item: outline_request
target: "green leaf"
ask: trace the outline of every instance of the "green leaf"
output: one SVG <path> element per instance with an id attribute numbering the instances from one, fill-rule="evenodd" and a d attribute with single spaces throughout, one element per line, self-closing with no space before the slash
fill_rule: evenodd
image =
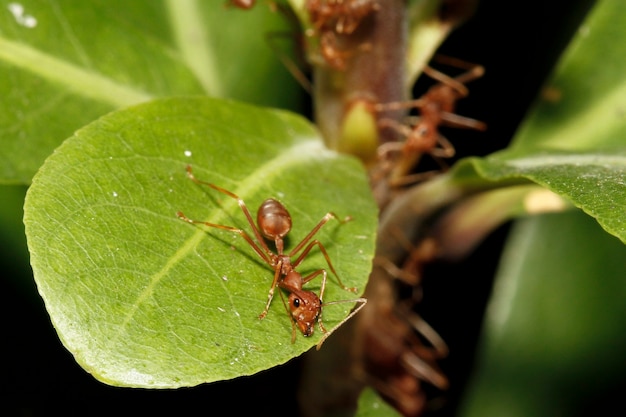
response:
<path id="1" fill-rule="evenodd" d="M 537 183 L 564 197 L 596 219 L 606 231 L 616 236 L 626 243 L 626 211 L 622 209 L 626 204 L 626 147 L 609 149 L 599 149 L 593 152 L 569 152 L 549 151 L 537 152 L 530 156 L 515 156 L 511 153 L 496 154 L 483 160 L 473 160 L 474 167 L 482 177 L 492 181 L 500 181 L 518 178 L 524 178 Z"/>
<path id="2" fill-rule="evenodd" d="M 486 316 L 480 356 L 476 374 L 470 382 L 461 416 L 548 416 L 578 414 L 584 404 L 615 389 L 615 381 L 621 381 L 626 368 L 623 353 L 626 349 L 626 340 L 623 335 L 623 324 L 626 319 L 624 267 L 626 248 L 621 242 L 603 232 L 591 218 L 575 212 L 537 216 L 521 221 L 517 224 L 506 247 Z"/>
<path id="3" fill-rule="evenodd" d="M 192 218 L 251 230 L 235 200 L 188 179 L 184 167 L 191 163 L 196 177 L 219 185 L 243 197 L 253 214 L 264 199 L 276 196 L 290 211 L 294 224 L 285 249 L 293 248 L 330 210 L 342 218 L 349 215 L 354 219 L 344 224 L 330 220 L 316 236 L 325 246 L 341 280 L 363 292 L 373 257 L 377 214 L 363 168 L 356 159 L 327 150 L 316 132 L 306 120 L 286 112 L 265 110 L 248 105 L 205 98 L 161 99 L 112 113 L 82 129 L 63 143 L 38 172 L 26 197 L 24 220 L 34 275 L 49 314 L 62 342 L 74 355 L 78 363 L 100 380 L 113 385 L 156 388 L 188 386 L 251 374 L 285 362 L 311 348 L 321 337 L 319 329 L 308 339 L 298 332 L 295 344 L 291 344 L 292 326 L 277 291 L 267 317 L 260 321 L 274 273 L 241 237 L 226 230 L 196 226 L 177 219 L 177 210 Z M 324 324 L 329 330 L 348 314 L 354 302 L 326 306 L 323 311 Z M 323 301 L 352 300 L 357 296 L 338 287 L 335 275 L 329 274 Z M 302 274 L 329 267 L 316 247 L 298 269 Z M 318 293 L 322 278 L 316 278 L 304 286 Z"/>
<path id="4" fill-rule="evenodd" d="M 401 414 L 381 398 L 376 391 L 369 387 L 366 387 L 361 394 L 358 401 L 358 408 L 355 417 L 399 417 Z"/>
<path id="5" fill-rule="evenodd" d="M 575 205 L 597 219 L 605 230 L 626 242 L 626 211 L 622 209 L 626 204 L 626 118 L 624 114 L 626 107 L 626 43 L 614 39 L 626 39 L 626 2 L 603 1 L 597 3 L 567 50 L 550 82 L 552 99 L 542 98 L 527 118 L 510 148 L 483 159 L 475 158 L 466 159 L 456 166 L 454 182 L 490 187 L 496 182 L 506 185 L 512 181 L 533 181 L 568 199 Z"/>
<path id="6" fill-rule="evenodd" d="M 177 95 L 202 94 L 246 100 L 264 104 L 286 106 L 294 103 L 293 92 L 297 87 L 263 37 L 263 33 L 283 29 L 287 22 L 268 8 L 259 8 L 253 14 L 207 2 L 189 1 L 135 1 L 131 5 L 121 0 L 77 2 L 62 5 L 39 0 L 5 3 L 0 14 L 0 94 L 1 100 L 0 128 L 3 132 L 3 151 L 0 155 L 0 182 L 27 184 L 52 150 L 77 129 L 112 110 L 158 97 Z M 274 86 L 279 79 L 281 83 L 281 94 L 276 94 Z"/>

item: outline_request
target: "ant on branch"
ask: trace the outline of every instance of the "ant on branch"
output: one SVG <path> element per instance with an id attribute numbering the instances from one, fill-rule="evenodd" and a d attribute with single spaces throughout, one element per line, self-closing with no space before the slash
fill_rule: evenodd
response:
<path id="1" fill-rule="evenodd" d="M 354 32 L 360 23 L 366 16 L 375 11 L 379 10 L 380 6 L 377 1 L 371 0 L 307 0 L 305 6 L 309 13 L 310 19 L 313 25 L 317 30 L 328 29 L 332 29 L 338 34 L 350 34 Z"/>
<path id="2" fill-rule="evenodd" d="M 240 235 L 264 262 L 274 270 L 274 276 L 265 307 L 258 319 L 266 318 L 276 287 L 282 288 L 289 293 L 287 306 L 281 291 L 280 295 L 292 322 L 292 344 L 296 340 L 296 325 L 306 337 L 313 335 L 316 320 L 324 335 L 317 344 L 318 350 L 326 339 L 337 329 L 358 312 L 368 301 L 364 298 L 335 301 L 326 303 L 322 301 L 327 279 L 326 269 L 319 269 L 303 277 L 296 269 L 316 245 L 321 251 L 329 267 L 337 279 L 339 286 L 346 291 L 357 292 L 356 288 L 346 287 L 339 278 L 325 248 L 319 240 L 312 238 L 330 219 L 338 219 L 342 225 L 351 220 L 349 216 L 341 221 L 333 212 L 328 212 L 310 232 L 288 253 L 284 254 L 284 238 L 292 228 L 292 219 L 285 206 L 275 199 L 269 198 L 262 203 L 257 212 L 257 227 L 243 199 L 231 192 L 214 184 L 196 179 L 189 164 L 186 168 L 188 177 L 197 184 L 205 185 L 236 200 L 253 232 L 255 240 L 244 230 L 234 227 L 196 220 L 192 220 L 179 211 L 177 215 L 180 219 L 189 223 L 227 230 Z M 332 329 L 327 331 L 322 322 L 322 307 L 347 302 L 355 302 L 361 304 Z M 312 291 L 303 289 L 304 285 L 320 275 L 322 280 L 319 296 Z M 276 252 L 271 251 L 264 239 L 274 241 Z"/>
<path id="3" fill-rule="evenodd" d="M 413 183 L 421 179 L 427 173 L 409 174 L 423 154 L 430 154 L 440 165 L 445 166 L 440 159 L 453 157 L 455 153 L 454 146 L 438 131 L 441 126 L 471 129 L 482 131 L 486 130 L 486 124 L 480 121 L 455 114 L 456 101 L 469 95 L 469 91 L 465 84 L 480 77 L 484 74 L 484 67 L 449 57 L 437 56 L 436 61 L 468 70 L 453 78 L 442 73 L 428 66 L 423 69 L 425 73 L 439 82 L 433 86 L 421 97 L 415 100 L 374 105 L 374 111 L 381 111 L 407 109 L 417 109 L 419 116 L 409 116 L 406 123 L 401 123 L 393 119 L 385 118 L 379 120 L 379 128 L 391 128 L 406 139 L 401 142 L 388 142 L 380 146 L 378 150 L 379 158 L 387 163 L 388 178 L 391 186 L 399 186 Z M 398 154 L 394 159 L 390 154 Z"/>
<path id="4" fill-rule="evenodd" d="M 319 50 L 323 58 L 330 67 L 339 70 L 346 70 L 346 62 L 354 53 L 354 47 L 358 50 L 369 50 L 369 45 L 365 43 L 361 44 L 358 38 L 355 45 L 349 38 L 358 28 L 361 22 L 370 15 L 379 10 L 381 6 L 374 0 L 306 0 L 305 8 L 309 15 L 309 19 L 313 28 L 313 32 L 319 36 Z"/>

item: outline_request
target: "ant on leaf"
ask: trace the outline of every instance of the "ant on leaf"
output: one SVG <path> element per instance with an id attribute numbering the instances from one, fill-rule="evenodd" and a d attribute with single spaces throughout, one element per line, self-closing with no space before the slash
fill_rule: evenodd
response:
<path id="1" fill-rule="evenodd" d="M 325 303 L 322 299 L 326 285 L 327 273 L 325 269 L 319 269 L 303 277 L 296 269 L 316 245 L 322 253 L 330 269 L 336 277 L 340 287 L 347 291 L 356 292 L 356 288 L 346 287 L 340 280 L 322 243 L 313 237 L 330 219 L 338 219 L 341 224 L 351 221 L 351 216 L 341 220 L 332 212 L 328 212 L 310 232 L 288 253 L 284 253 L 284 238 L 292 228 L 292 219 L 286 208 L 277 199 L 269 198 L 262 203 L 257 212 L 257 227 L 243 199 L 231 192 L 214 184 L 196 179 L 189 164 L 186 168 L 188 177 L 197 184 L 205 185 L 236 200 L 251 227 L 254 239 L 244 229 L 187 218 L 181 211 L 177 212 L 177 216 L 182 220 L 192 224 L 197 224 L 229 231 L 239 234 L 265 263 L 274 270 L 274 277 L 269 291 L 266 305 L 258 319 L 264 319 L 268 313 L 276 287 L 282 288 L 289 293 L 287 306 L 281 291 L 279 292 L 292 323 L 292 343 L 295 343 L 296 327 L 307 337 L 313 334 L 316 321 L 324 334 L 316 346 L 318 350 L 326 339 L 337 329 L 364 307 L 367 301 L 365 298 L 342 300 Z M 322 308 L 329 305 L 356 301 L 360 305 L 328 332 L 322 322 Z M 303 285 L 321 275 L 322 279 L 319 295 L 312 291 L 303 289 Z M 264 239 L 274 241 L 276 252 L 271 251 Z"/>

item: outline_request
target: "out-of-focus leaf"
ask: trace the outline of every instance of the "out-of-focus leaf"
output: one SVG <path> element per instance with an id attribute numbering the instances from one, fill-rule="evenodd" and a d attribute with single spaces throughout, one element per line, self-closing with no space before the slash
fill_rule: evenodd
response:
<path id="1" fill-rule="evenodd" d="M 626 242 L 626 175 L 626 58 L 626 43 L 614 40 L 626 38 L 626 2 L 600 1 L 592 10 L 565 54 L 547 88 L 543 98 L 538 102 L 516 136 L 511 148 L 483 159 L 475 158 L 466 159 L 456 166 L 453 182 L 482 187 L 492 187 L 512 181 L 534 181 L 565 197 L 596 219 L 610 233 Z"/>
<path id="2" fill-rule="evenodd" d="M 0 221 L 0 242 L 2 249 L 0 256 L 0 261 L 3 265 L 2 276 L 6 283 L 10 283 L 31 295 L 33 300 L 37 297 L 28 264 L 29 257 L 24 232 L 24 228 L 22 223 L 24 198 L 26 193 L 26 187 L 22 186 L 8 186 L 4 185 L 0 187 Z"/>
<path id="3" fill-rule="evenodd" d="M 371 388 L 367 387 L 363 391 L 360 396 L 358 402 L 358 408 L 355 417 L 399 417 L 400 415 L 396 410 L 387 403 Z"/>
<path id="4" fill-rule="evenodd" d="M 612 149 L 600 149 L 583 153 L 575 152 L 544 151 L 525 156 L 517 157 L 509 153 L 495 155 L 484 160 L 473 160 L 474 167 L 484 179 L 498 181 L 524 178 L 535 182 L 566 198 L 598 221 L 606 231 L 626 242 L 626 202 L 626 146 Z"/>
<path id="5" fill-rule="evenodd" d="M 77 361 L 99 380 L 115 385 L 158 388 L 187 386 L 250 374 L 281 364 L 311 348 L 322 336 L 318 328 L 310 339 L 298 333 L 295 344 L 291 344 L 292 326 L 277 290 L 267 318 L 257 319 L 264 308 L 274 273 L 239 235 L 228 231 L 191 225 L 176 218 L 179 210 L 192 218 L 251 230 L 236 200 L 186 178 L 185 165 L 192 164 L 196 177 L 220 185 L 244 198 L 253 214 L 264 199 L 275 196 L 289 208 L 294 223 L 285 248 L 290 251 L 330 210 L 342 218 L 349 215 L 354 219 L 344 225 L 332 219 L 315 235 L 325 246 L 339 276 L 346 285 L 364 289 L 373 256 L 377 214 L 364 171 L 356 159 L 327 150 L 315 130 L 303 119 L 285 112 L 264 110 L 248 105 L 205 98 L 159 100 L 109 114 L 77 132 L 50 157 L 34 179 L 25 203 L 25 224 L 35 279 L 58 335 Z M 354 303 L 330 305 L 323 309 L 323 321 L 329 330 L 346 315 Z M 329 274 L 323 301 L 354 299 L 356 295 L 339 288 L 335 275 Z M 329 266 L 316 246 L 298 268 L 304 275 Z M 304 286 L 319 293 L 321 276 Z"/>
<path id="6" fill-rule="evenodd" d="M 0 155 L 0 182 L 26 184 L 52 150 L 77 129 L 111 110 L 157 97 L 176 95 L 202 94 L 246 100 L 261 104 L 285 105 L 294 104 L 292 91 L 297 87 L 265 41 L 263 33 L 286 27 L 286 20 L 262 6 L 249 13 L 210 2 L 182 1 L 135 1 L 130 3 L 117 0 L 62 3 L 28 0 L 19 2 L 0 1 L 0 129 L 3 133 L 3 149 Z M 274 86 L 279 76 L 282 90 L 278 94 Z"/>
<path id="7" fill-rule="evenodd" d="M 492 298 L 488 308 L 478 370 L 470 384 L 461 416 L 540 416 L 571 415 L 590 398 L 600 395 L 618 381 L 624 382 L 626 341 L 622 326 L 626 318 L 626 282 L 624 278 L 626 247 L 613 237 L 603 232 L 594 221 L 578 212 L 546 215 L 521 221 L 515 228 L 505 251 Z"/>
<path id="8" fill-rule="evenodd" d="M 607 0 L 601 0 L 596 3 L 572 40 L 556 68 L 553 76 L 548 80 L 535 106 L 514 138 L 511 149 L 517 152 L 535 148 L 574 151 L 585 151 L 597 148 L 626 147 L 626 43 L 618 40 L 626 38 L 626 3 Z"/>

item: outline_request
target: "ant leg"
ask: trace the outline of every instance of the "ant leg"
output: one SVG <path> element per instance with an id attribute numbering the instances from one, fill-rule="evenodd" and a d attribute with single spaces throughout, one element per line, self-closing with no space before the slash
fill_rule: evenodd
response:
<path id="1" fill-rule="evenodd" d="M 386 142 L 378 147 L 377 152 L 379 159 L 387 159 L 388 155 L 394 152 L 401 152 L 404 147 L 404 142 Z M 387 118 L 383 120 L 388 120 Z M 404 132 L 399 132 L 402 133 Z"/>
<path id="2" fill-rule="evenodd" d="M 411 129 L 407 126 L 393 119 L 383 118 L 378 121 L 378 126 L 381 128 L 388 128 L 392 129 L 398 133 L 406 138 L 411 135 Z M 380 145 L 377 152 L 379 157 L 383 158 L 382 157 L 392 151 L 402 151 L 404 143 L 402 142 L 387 142 L 381 145 Z"/>
<path id="3" fill-rule="evenodd" d="M 270 289 L 268 293 L 268 299 L 265 307 L 263 311 L 259 316 L 260 321 L 265 318 L 269 310 L 270 305 L 274 295 L 275 288 L 277 287 L 279 279 L 281 275 L 282 261 L 280 261 L 275 268 L 275 273 L 273 281 Z M 282 297 L 282 292 L 281 295 Z"/>
<path id="4" fill-rule="evenodd" d="M 197 184 L 207 186 L 232 198 L 238 201 L 238 204 L 246 217 L 248 222 L 250 225 L 258 242 L 267 255 L 261 257 L 268 259 L 271 252 L 260 233 L 243 199 L 231 192 L 223 188 L 211 183 L 197 179 L 193 173 L 191 165 L 187 165 L 186 169 L 188 177 Z M 253 245 L 258 254 L 258 245 Z M 228 227 L 218 226 L 221 228 L 228 229 Z M 229 228 L 232 230 L 239 230 L 234 228 Z M 271 261 L 267 263 L 271 265 Z"/>
<path id="5" fill-rule="evenodd" d="M 340 224 L 344 224 L 352 220 L 352 216 L 347 216 L 341 221 L 338 216 L 332 212 L 328 212 L 320 221 L 302 240 L 288 255 L 290 258 L 300 251 L 321 228 L 323 226 L 331 219 L 337 219 Z M 293 265 L 294 269 L 299 263 L 299 261 Z M 302 254 L 298 259 L 301 261 L 303 258 Z"/>
<path id="6" fill-rule="evenodd" d="M 409 313 L 406 318 L 413 328 L 423 336 L 431 345 L 435 351 L 436 358 L 443 358 L 447 356 L 449 352 L 449 348 L 441 336 L 420 316 L 414 313 Z"/>
<path id="7" fill-rule="evenodd" d="M 336 277 L 341 288 L 347 291 L 357 293 L 357 288 L 353 287 L 349 287 L 345 286 L 339 277 L 335 269 L 325 248 L 320 241 L 316 240 L 310 242 L 293 264 L 292 264 L 295 269 L 304 259 L 315 245 L 317 245 L 321 251 L 328 265 L 333 273 Z"/>
<path id="8" fill-rule="evenodd" d="M 457 81 L 464 84 L 468 82 L 472 81 L 483 76 L 485 72 L 484 66 L 477 64 L 473 63 L 456 58 L 444 55 L 438 54 L 432 59 L 441 64 L 447 65 L 467 70 L 468 71 L 454 78 Z"/>
<path id="9" fill-rule="evenodd" d="M 433 171 L 429 171 L 412 174 L 408 174 L 398 178 L 394 178 L 390 180 L 391 185 L 395 187 L 399 187 L 414 184 L 423 181 L 427 180 L 441 173 L 442 172 L 435 170 L 431 170 Z"/>
<path id="10" fill-rule="evenodd" d="M 439 388 L 444 390 L 449 386 L 449 382 L 446 377 L 431 360 L 429 361 L 424 359 L 414 352 L 409 350 L 400 355 L 400 362 L 405 369 L 411 374 L 417 378 L 422 379 Z"/>
<path id="11" fill-rule="evenodd" d="M 427 101 L 422 98 L 411 100 L 386 103 L 379 103 L 374 105 L 373 107 L 375 111 L 379 112 L 391 110 L 402 110 L 406 109 L 419 108 L 424 106 Z"/>
<path id="12" fill-rule="evenodd" d="M 456 78 L 453 78 L 429 66 L 425 66 L 423 69 L 423 72 L 435 80 L 456 90 L 460 97 L 465 97 L 469 94 L 469 90 L 461 81 Z"/>
<path id="13" fill-rule="evenodd" d="M 452 158 L 455 154 L 455 149 L 453 145 L 443 136 L 439 135 L 438 139 L 438 143 L 440 146 L 440 148 L 434 148 L 428 153 L 435 158 Z"/>
<path id="14" fill-rule="evenodd" d="M 419 276 L 410 272 L 406 271 L 402 268 L 398 267 L 395 263 L 386 258 L 378 257 L 374 257 L 373 262 L 374 266 L 382 268 L 390 277 L 396 278 L 409 285 L 417 285 L 420 280 Z"/>
<path id="15" fill-rule="evenodd" d="M 322 269 L 320 269 L 302 278 L 302 285 L 306 284 L 307 283 L 316 277 L 321 274 L 323 275 L 321 288 L 320 289 L 320 294 L 319 296 L 320 300 L 323 300 L 323 295 L 325 288 L 327 275 L 326 270 Z"/>
<path id="16" fill-rule="evenodd" d="M 322 282 L 319 295 L 319 300 L 324 307 L 323 296 L 325 289 L 327 277 L 327 272 L 323 269 L 316 271 L 307 276 L 303 278 L 303 284 L 304 284 L 310 281 L 314 278 L 321 274 L 322 274 Z M 327 331 L 323 325 L 322 320 L 323 309 L 321 308 L 317 319 L 319 327 L 321 332 L 326 333 Z"/>
<path id="17" fill-rule="evenodd" d="M 288 37 L 294 34 L 289 32 L 270 32 L 265 34 L 266 42 L 287 70 L 304 90 L 309 94 L 312 94 L 312 87 L 311 82 L 300 68 L 287 54 L 280 50 L 280 49 L 276 43 L 276 39 L 283 37 Z"/>
<path id="18" fill-rule="evenodd" d="M 290 321 L 292 326 L 292 334 L 291 343 L 294 344 L 296 340 L 297 333 L 296 328 L 297 326 L 295 321 L 285 300 L 284 296 L 282 292 L 279 292 L 283 306 L 284 306 L 288 316 L 290 317 Z"/>
<path id="19" fill-rule="evenodd" d="M 480 131 L 483 131 L 487 129 L 487 125 L 483 122 L 470 118 L 447 112 L 441 112 L 442 125 L 443 124 L 449 127 L 461 128 L 472 129 Z"/>
<path id="20" fill-rule="evenodd" d="M 272 261 L 268 255 L 262 250 L 244 230 L 229 226 L 216 224 L 208 222 L 198 220 L 194 220 L 189 218 L 180 211 L 175 214 L 180 218 L 180 219 L 188 223 L 193 224 L 197 224 L 229 231 L 235 233 L 239 234 L 266 263 L 271 266 L 272 265 Z"/>
<path id="21" fill-rule="evenodd" d="M 351 311 L 350 314 L 329 331 L 324 333 L 322 337 L 318 342 L 316 346 L 316 350 L 319 350 L 327 338 L 333 333 L 341 326 L 349 320 L 361 310 L 367 303 L 367 299 L 363 298 L 359 298 L 351 300 L 343 300 L 335 301 L 323 304 L 324 307 L 330 305 L 351 302 L 355 302 L 361 304 Z"/>

